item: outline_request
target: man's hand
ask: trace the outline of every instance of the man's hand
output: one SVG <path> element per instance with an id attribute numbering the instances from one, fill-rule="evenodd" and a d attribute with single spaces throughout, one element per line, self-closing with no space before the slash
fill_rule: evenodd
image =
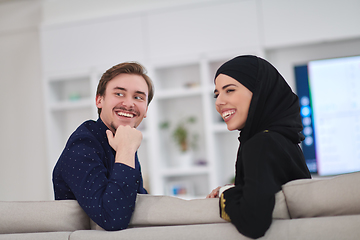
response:
<path id="1" fill-rule="evenodd" d="M 116 151 L 115 162 L 122 163 L 127 165 L 135 169 L 135 153 L 139 147 L 141 143 L 142 139 L 142 133 L 136 129 L 129 126 L 120 125 L 117 129 L 115 135 L 108 129 L 106 132 L 110 146 Z"/>

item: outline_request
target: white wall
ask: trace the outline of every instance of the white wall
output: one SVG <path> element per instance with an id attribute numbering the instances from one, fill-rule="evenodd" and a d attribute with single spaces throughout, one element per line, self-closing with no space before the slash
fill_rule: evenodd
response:
<path id="1" fill-rule="evenodd" d="M 126 1 L 122 0 L 28 0 L 5 1 L 0 3 L 0 78 L 1 100 L 0 187 L 0 200 L 41 200 L 52 199 L 51 179 L 46 160 L 43 96 L 42 89 L 42 72 L 86 67 L 96 64 L 109 65 L 124 60 L 144 60 L 187 56 L 196 53 L 218 54 L 261 53 L 274 64 L 293 87 L 294 83 L 292 70 L 293 64 L 319 58 L 360 54 L 360 30 L 358 26 L 360 16 L 357 12 L 360 7 L 360 0 L 307 0 L 299 1 L 277 0 L 151 0 Z M 46 40 L 43 44 L 43 66 L 40 55 L 40 39 Z M 117 33 L 124 37 L 117 40 Z M 39 31 L 40 21 L 42 36 Z M 105 35 L 111 31 L 113 35 Z"/>
<path id="2" fill-rule="evenodd" d="M 44 8 L 45 18 L 42 30 L 42 43 L 44 64 L 42 69 L 46 72 L 68 71 L 74 68 L 85 69 L 102 65 L 110 66 L 122 61 L 134 60 L 144 63 L 158 61 L 169 61 L 169 59 L 190 58 L 204 54 L 208 54 L 229 52 L 233 54 L 244 52 L 259 53 L 260 41 L 258 15 L 258 10 L 256 1 L 243 0 L 239 1 L 229 0 L 218 1 L 203 0 L 201 5 L 197 0 L 191 3 L 172 6 L 163 6 L 146 10 L 140 9 L 130 14 L 120 14 L 100 17 L 96 19 L 88 19 L 80 17 L 75 21 L 69 23 L 65 20 L 68 15 L 64 12 L 61 19 L 59 12 L 54 20 L 50 14 L 46 14 L 47 11 L 53 12 L 50 3 Z M 70 18 L 75 18 L 71 14 Z"/>
<path id="3" fill-rule="evenodd" d="M 326 41 L 335 41 L 352 38 L 358 38 L 360 35 L 359 21 L 360 23 L 360 15 L 358 12 L 360 8 L 360 1 L 356 0 L 303 0 L 299 1 L 279 0 L 261 0 L 261 8 L 263 23 L 264 44 L 267 49 L 272 48 L 280 48 L 292 46 L 296 46 L 315 43 L 320 43 Z"/>
<path id="4" fill-rule="evenodd" d="M 191 5 L 202 5 L 208 2 L 217 2 L 217 0 L 144 0 L 70 0 L 45 0 L 43 4 L 43 21 L 47 24 L 53 24 L 98 18 L 121 14 L 130 15 L 145 11 L 163 9 L 170 7 L 174 8 Z"/>
<path id="5" fill-rule="evenodd" d="M 85 0 L 64 1 L 45 1 L 44 7 L 43 44 L 45 64 L 44 71 L 66 70 L 72 67 L 85 68 L 100 64 L 109 65 L 124 60 L 137 60 L 144 63 L 158 61 L 165 61 L 199 55 L 214 55 L 223 54 L 228 56 L 246 53 L 251 54 L 255 53 L 271 60 L 265 53 L 279 49 L 326 43 L 339 42 L 360 37 L 360 29 L 357 25 L 360 21 L 360 15 L 356 12 L 360 7 L 360 0 L 309 0 L 299 1 L 277 0 L 266 1 L 262 0 L 197 0 L 175 1 L 153 0 L 122 1 L 104 0 L 102 5 L 99 0 L 91 0 L 89 4 L 85 4 Z M 67 51 L 72 53 L 70 59 Z"/>
<path id="6" fill-rule="evenodd" d="M 312 44 L 289 47 L 280 48 L 268 50 L 266 53 L 266 55 L 270 62 L 275 65 L 279 71 L 288 82 L 295 92 L 296 89 L 295 85 L 294 70 L 294 66 L 306 64 L 308 61 L 315 60 L 330 58 L 342 57 L 360 55 L 360 36 L 359 38 L 349 39 L 339 41 L 329 42 L 316 43 Z"/>
<path id="7" fill-rule="evenodd" d="M 43 99 L 40 57 L 40 47 L 38 26 L 41 18 L 41 6 L 40 1 L 11 1 L 0 4 L 0 85 L 1 93 L 0 98 L 1 118 L 0 131 L 1 135 L 0 142 L 0 200 L 44 200 L 49 198 L 51 189 L 49 185 L 50 177 L 46 167 L 46 158 L 44 124 Z"/>

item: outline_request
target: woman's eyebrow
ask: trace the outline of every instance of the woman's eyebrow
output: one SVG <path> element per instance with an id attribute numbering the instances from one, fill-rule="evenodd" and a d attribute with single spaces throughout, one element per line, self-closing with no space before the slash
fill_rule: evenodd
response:
<path id="1" fill-rule="evenodd" d="M 231 86 L 237 87 L 237 85 L 233 84 L 228 84 L 222 87 L 222 89 L 224 89 Z"/>

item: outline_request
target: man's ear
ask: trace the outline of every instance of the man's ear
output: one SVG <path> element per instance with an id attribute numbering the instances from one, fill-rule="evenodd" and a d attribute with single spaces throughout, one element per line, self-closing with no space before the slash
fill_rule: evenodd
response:
<path id="1" fill-rule="evenodd" d="M 102 103 L 103 97 L 99 95 L 97 95 L 96 98 L 96 104 L 97 108 L 102 108 Z"/>
<path id="2" fill-rule="evenodd" d="M 147 117 L 147 113 L 148 107 L 147 105 L 146 110 L 144 117 L 145 119 Z"/>

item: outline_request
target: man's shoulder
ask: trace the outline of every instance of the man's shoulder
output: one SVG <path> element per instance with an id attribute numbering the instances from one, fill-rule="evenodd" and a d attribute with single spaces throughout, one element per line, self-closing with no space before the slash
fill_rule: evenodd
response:
<path id="1" fill-rule="evenodd" d="M 96 131 L 100 131 L 99 127 L 97 122 L 93 120 L 86 120 L 88 121 L 84 121 L 80 126 L 79 124 L 78 128 L 73 132 L 78 134 L 81 133 L 88 133 Z"/>
<path id="2" fill-rule="evenodd" d="M 78 128 L 78 129 L 81 128 L 85 128 L 89 130 L 94 129 L 96 128 L 97 122 L 93 120 L 86 120 L 88 121 L 84 121 Z"/>
<path id="3" fill-rule="evenodd" d="M 100 141 L 105 136 L 103 132 L 103 128 L 102 130 L 100 125 L 99 127 L 99 123 L 93 120 L 88 120 L 84 122 L 71 134 L 70 138 L 69 136 L 69 141 L 75 141 L 79 139 L 92 139 Z"/>

